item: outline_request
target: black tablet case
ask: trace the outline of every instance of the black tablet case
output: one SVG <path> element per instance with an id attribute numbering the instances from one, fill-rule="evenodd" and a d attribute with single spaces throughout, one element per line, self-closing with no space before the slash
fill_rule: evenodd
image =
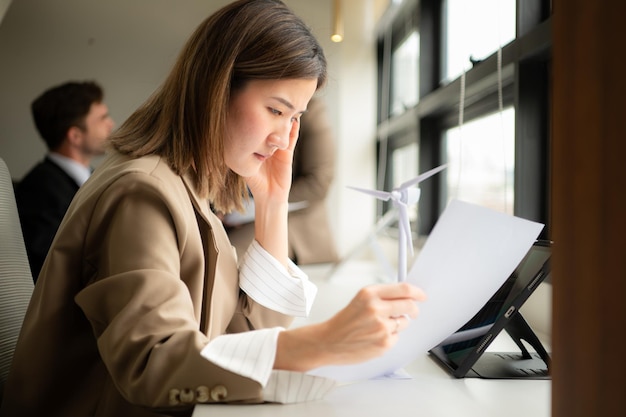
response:
<path id="1" fill-rule="evenodd" d="M 431 357 L 439 363 L 444 369 L 457 378 L 469 377 L 509 379 L 514 378 L 549 379 L 549 355 L 531 328 L 518 311 L 534 291 L 550 274 L 550 242 L 540 240 L 535 242 L 513 273 L 477 314 L 456 332 L 437 346 L 429 351 Z M 519 348 L 519 352 L 486 352 L 485 350 L 503 329 L 508 333 Z M 528 351 L 523 340 L 533 347 L 535 351 Z"/>

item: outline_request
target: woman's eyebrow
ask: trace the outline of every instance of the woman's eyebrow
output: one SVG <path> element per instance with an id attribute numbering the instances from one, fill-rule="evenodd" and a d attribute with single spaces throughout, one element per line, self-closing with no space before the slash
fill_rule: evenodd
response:
<path id="1" fill-rule="evenodd" d="M 280 102 L 290 109 L 295 111 L 295 109 L 294 105 L 287 100 L 281 97 L 273 96 L 271 98 Z M 305 109 L 298 112 L 301 114 L 302 114 L 306 112 L 307 110 Z"/>
<path id="2" fill-rule="evenodd" d="M 272 98 L 280 102 L 292 110 L 295 110 L 295 107 L 287 100 L 283 98 L 275 96 L 272 96 Z"/>

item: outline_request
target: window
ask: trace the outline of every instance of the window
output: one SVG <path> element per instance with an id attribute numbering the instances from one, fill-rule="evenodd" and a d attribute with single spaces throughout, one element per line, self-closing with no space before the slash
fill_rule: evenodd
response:
<path id="1" fill-rule="evenodd" d="M 399 175 L 411 177 L 446 162 L 450 163 L 445 173 L 421 184 L 418 235 L 428 235 L 450 198 L 458 198 L 546 224 L 540 238 L 549 238 L 549 180 L 549 119 L 548 115 L 551 32 L 551 0 L 405 0 L 400 3 L 392 2 L 378 28 L 379 90 L 378 150 L 379 155 L 379 186 L 388 189 L 397 184 L 391 178 Z M 390 205 L 380 205 L 378 214 L 383 215 Z M 408 154 L 418 159 L 409 163 Z"/>
<path id="2" fill-rule="evenodd" d="M 514 139 L 515 128 L 514 123 L 514 109 L 510 107 L 504 111 L 478 118 L 467 124 L 447 130 L 444 137 L 447 159 L 449 166 L 446 173 L 446 193 L 448 202 L 452 198 L 462 200 L 508 213 L 513 214 Z"/>
<path id="3" fill-rule="evenodd" d="M 398 115 L 417 104 L 418 100 L 419 84 L 419 70 L 418 66 L 419 62 L 419 34 L 414 30 L 400 45 L 392 54 L 392 69 L 391 114 Z"/>
<path id="4" fill-rule="evenodd" d="M 442 80 L 448 81 L 458 77 L 461 73 L 470 68 L 472 62 L 478 62 L 486 58 L 501 47 L 515 39 L 516 17 L 516 0 L 445 0 L 443 6 L 444 46 Z"/>
<path id="5" fill-rule="evenodd" d="M 392 176 L 394 185 L 397 186 L 403 182 L 413 179 L 416 175 L 417 170 L 418 150 L 417 143 L 413 142 L 406 146 L 394 150 L 392 157 L 392 169 L 393 173 Z"/>

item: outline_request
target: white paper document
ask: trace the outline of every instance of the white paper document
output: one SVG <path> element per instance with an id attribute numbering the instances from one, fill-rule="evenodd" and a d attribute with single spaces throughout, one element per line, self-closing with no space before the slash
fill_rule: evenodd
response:
<path id="1" fill-rule="evenodd" d="M 359 364 L 351 365 L 322 367 L 311 371 L 311 374 L 328 377 L 341 381 L 352 381 L 375 378 L 390 374 L 407 365 L 418 356 L 427 352 L 453 333 L 475 315 L 511 274 L 529 250 L 543 228 L 542 224 L 530 221 L 458 200 L 452 200 L 441 215 L 409 272 L 406 280 L 425 290 L 428 299 L 419 305 L 420 314 L 400 335 L 399 342 L 382 356 Z"/>

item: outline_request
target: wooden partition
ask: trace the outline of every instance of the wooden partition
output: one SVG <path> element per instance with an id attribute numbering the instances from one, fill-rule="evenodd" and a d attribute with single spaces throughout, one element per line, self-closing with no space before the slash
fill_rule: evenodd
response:
<path id="1" fill-rule="evenodd" d="M 552 144 L 552 218 L 554 247 L 553 266 L 553 372 L 552 415 L 556 417 L 605 417 L 626 416 L 626 74 L 626 0 L 553 0 Z"/>

